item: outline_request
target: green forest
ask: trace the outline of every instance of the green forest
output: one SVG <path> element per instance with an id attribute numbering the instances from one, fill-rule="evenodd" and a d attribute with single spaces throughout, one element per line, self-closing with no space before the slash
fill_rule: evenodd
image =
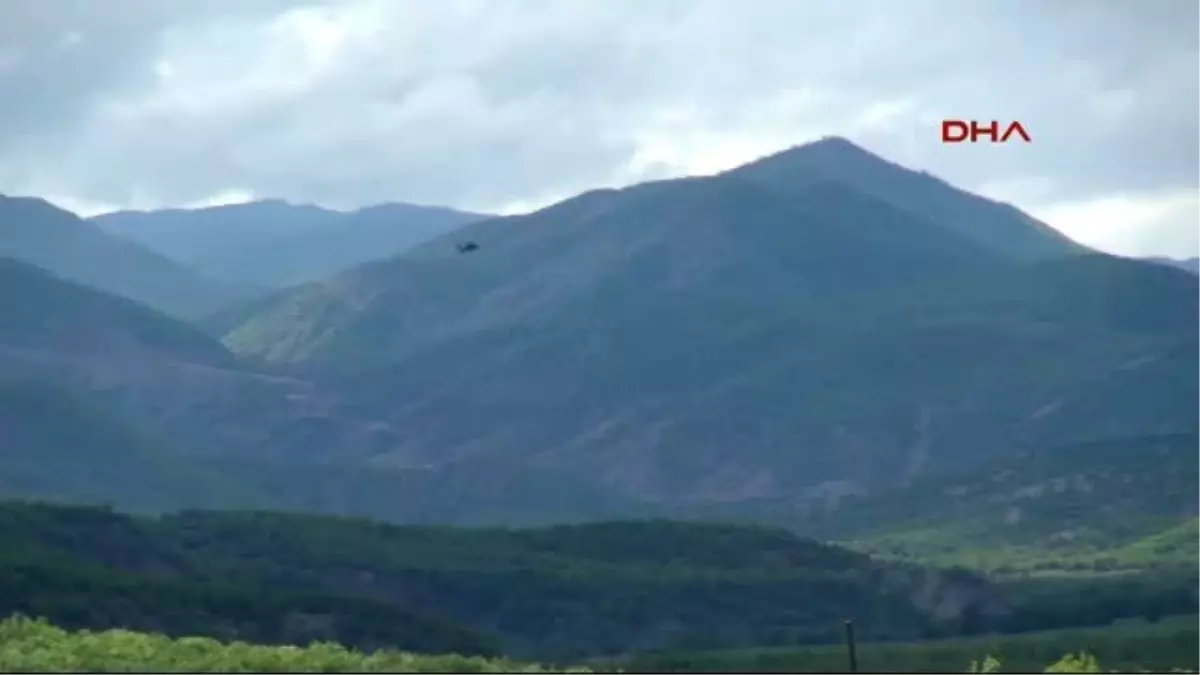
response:
<path id="1" fill-rule="evenodd" d="M 67 630 L 117 629 L 273 645 L 331 642 L 366 652 L 382 649 L 554 663 L 608 663 L 637 654 L 750 653 L 744 650 L 784 650 L 840 643 L 844 619 L 853 619 L 864 644 L 917 642 L 1112 624 L 1124 620 L 1152 622 L 1198 612 L 1195 568 L 1139 574 L 991 579 L 964 569 L 937 569 L 875 558 L 769 527 L 665 521 L 615 522 L 530 529 L 399 526 L 361 519 L 263 512 L 184 512 L 156 517 L 126 515 L 107 508 L 10 502 L 0 506 L 0 614 L 43 618 Z M 1095 645 L 1062 639 L 1036 657 Z M 987 644 L 951 651 L 964 658 Z"/>
<path id="2" fill-rule="evenodd" d="M 154 518 L 129 516 L 101 508 L 15 503 L 0 507 L 0 534 L 9 545 L 0 555 L 0 611 L 42 616 L 68 628 L 127 628 L 273 642 L 331 639 L 360 648 L 381 647 L 549 658 L 578 658 L 643 649 L 812 643 L 834 640 L 845 612 L 852 611 L 864 624 L 864 638 L 913 639 L 961 632 L 1003 604 L 984 579 L 965 572 L 937 572 L 910 565 L 880 564 L 864 555 L 814 542 L 771 528 L 650 521 L 568 526 L 529 530 L 396 526 L 366 520 L 261 512 L 186 512 Z M 934 609 L 944 595 L 963 599 L 962 611 L 942 618 Z"/>

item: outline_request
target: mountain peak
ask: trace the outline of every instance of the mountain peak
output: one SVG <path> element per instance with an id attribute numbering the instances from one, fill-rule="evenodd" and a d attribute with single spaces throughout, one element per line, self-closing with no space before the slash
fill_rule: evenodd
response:
<path id="1" fill-rule="evenodd" d="M 792 146 L 784 150 L 766 156 L 734 169 L 730 173 L 761 169 L 768 170 L 788 170 L 793 167 L 800 169 L 821 169 L 823 173 L 835 168 L 864 170 L 870 167 L 889 166 L 904 169 L 898 165 L 842 136 L 826 136 L 813 141 Z"/>
<path id="2" fill-rule="evenodd" d="M 810 142 L 797 145 L 790 149 L 794 151 L 813 150 L 828 150 L 855 151 L 869 154 L 873 154 L 861 146 L 857 145 L 846 137 L 834 135 L 829 135 Z"/>
<path id="3" fill-rule="evenodd" d="M 816 182 L 833 182 L 884 201 L 978 242 L 1014 260 L 1035 260 L 1088 250 L 1051 227 L 1009 205 L 967 192 L 925 171 L 911 169 L 874 153 L 841 136 L 829 136 L 765 157 L 727 173 L 781 190 L 794 190 L 799 186 Z"/>
<path id="4" fill-rule="evenodd" d="M 828 161 L 839 157 L 846 158 L 854 158 L 889 164 L 892 162 L 843 136 L 832 135 L 822 137 L 816 140 L 799 144 L 764 158 L 764 160 L 775 158 L 801 157 L 808 161 Z"/>

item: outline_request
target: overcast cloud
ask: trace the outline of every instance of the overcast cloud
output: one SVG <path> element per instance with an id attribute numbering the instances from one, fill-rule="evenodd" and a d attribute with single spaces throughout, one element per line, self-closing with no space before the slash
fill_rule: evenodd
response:
<path id="1" fill-rule="evenodd" d="M 41 195 L 75 210 L 184 205 L 269 196 L 342 208 L 392 199 L 509 212 L 538 206 L 592 187 L 722 169 L 823 135 L 840 134 L 907 166 L 929 170 L 961 186 L 1013 202 L 1084 242 L 1124 254 L 1197 255 L 1200 206 L 1198 12 L 1196 0 L 944 0 L 719 0 L 503 0 L 332 0 L 304 3 L 279 0 L 10 0 L 0 3 L 0 192 Z M 1034 138 L 1033 144 L 943 146 L 938 123 L 943 117 L 1021 120 Z"/>

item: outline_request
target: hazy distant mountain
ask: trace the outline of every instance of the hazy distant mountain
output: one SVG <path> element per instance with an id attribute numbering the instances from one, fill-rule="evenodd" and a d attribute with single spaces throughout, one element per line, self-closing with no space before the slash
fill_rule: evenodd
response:
<path id="1" fill-rule="evenodd" d="M 67 278 L 134 299 L 176 316 L 194 316 L 210 312 L 246 295 L 245 288 L 211 280 L 130 240 L 108 233 L 66 211 L 36 198 L 7 197 L 0 195 L 0 255 L 24 260 Z"/>
<path id="2" fill-rule="evenodd" d="M 319 279 L 372 260 L 396 254 L 483 216 L 442 208 L 393 203 L 374 206 L 344 213 L 309 205 L 297 205 L 271 200 L 191 210 L 136 211 L 112 213 L 92 218 L 101 228 L 130 238 L 215 278 L 268 287 L 278 287 Z"/>
<path id="3" fill-rule="evenodd" d="M 1180 268 L 1195 274 L 1200 275 L 1200 258 L 1194 257 L 1185 259 L 1164 257 L 1149 257 L 1145 259 L 1152 262 L 1173 266 Z"/>

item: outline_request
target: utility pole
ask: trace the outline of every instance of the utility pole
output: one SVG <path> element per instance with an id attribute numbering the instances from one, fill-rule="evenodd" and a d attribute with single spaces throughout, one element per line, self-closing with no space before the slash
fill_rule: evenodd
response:
<path id="1" fill-rule="evenodd" d="M 853 673 L 857 672 L 858 668 L 853 624 L 852 620 L 845 620 L 844 623 L 847 647 L 849 672 Z"/>

